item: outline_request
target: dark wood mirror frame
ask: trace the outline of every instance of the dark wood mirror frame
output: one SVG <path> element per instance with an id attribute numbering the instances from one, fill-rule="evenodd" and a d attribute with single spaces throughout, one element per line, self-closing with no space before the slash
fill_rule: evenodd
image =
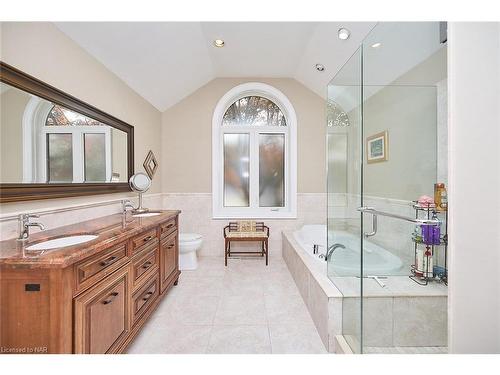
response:
<path id="1" fill-rule="evenodd" d="M 134 174 L 134 128 L 130 125 L 80 100 L 17 69 L 5 63 L 0 61 L 0 81 L 60 105 L 127 133 L 127 157 L 128 179 Z M 128 182 L 121 182 L 117 183 L 4 183 L 0 183 L 0 203 L 81 196 L 113 193 L 131 191 Z"/>

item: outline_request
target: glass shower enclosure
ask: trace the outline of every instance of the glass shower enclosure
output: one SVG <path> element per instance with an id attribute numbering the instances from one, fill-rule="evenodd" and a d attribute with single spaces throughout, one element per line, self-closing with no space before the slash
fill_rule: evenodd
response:
<path id="1" fill-rule="evenodd" d="M 329 84 L 327 90 L 328 213 L 327 218 L 328 276 L 343 296 L 342 309 L 342 336 L 354 353 L 446 353 L 447 335 L 446 235 L 447 208 L 429 206 L 434 198 L 435 184 L 442 183 L 446 187 L 447 165 L 446 42 L 439 22 L 378 23 Z M 431 244 L 421 235 L 438 230 L 436 241 Z M 427 210 L 420 209 L 419 202 L 426 202 Z"/>

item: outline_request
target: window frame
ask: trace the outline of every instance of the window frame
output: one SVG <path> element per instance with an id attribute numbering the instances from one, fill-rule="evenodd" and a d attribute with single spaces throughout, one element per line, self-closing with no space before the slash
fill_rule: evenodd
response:
<path id="1" fill-rule="evenodd" d="M 292 219 L 297 217 L 297 120 L 294 108 L 288 98 L 280 91 L 272 86 L 258 82 L 249 82 L 237 86 L 228 91 L 218 102 L 213 113 L 212 125 L 212 215 L 214 219 L 256 218 Z M 224 207 L 224 166 L 223 137 L 225 133 L 229 134 L 244 133 L 250 135 L 250 156 L 249 207 Z M 285 134 L 285 169 L 284 178 L 285 198 L 284 207 L 259 207 L 259 134 Z M 287 126 L 256 126 L 234 125 L 222 125 L 223 116 L 229 107 L 236 101 L 247 96 L 260 96 L 270 100 L 276 104 L 285 116 Z"/>

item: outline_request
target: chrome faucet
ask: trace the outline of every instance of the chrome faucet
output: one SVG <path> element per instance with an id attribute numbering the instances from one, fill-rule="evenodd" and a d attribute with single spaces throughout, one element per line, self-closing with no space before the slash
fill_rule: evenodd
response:
<path id="1" fill-rule="evenodd" d="M 324 261 L 328 261 L 333 253 L 337 248 L 340 248 L 345 249 L 345 246 L 339 243 L 335 244 L 334 244 L 329 247 L 326 255 L 324 259 L 326 260 Z"/>
<path id="2" fill-rule="evenodd" d="M 130 200 L 126 199 L 122 200 L 121 199 L 122 209 L 122 213 L 125 214 L 126 214 L 128 208 L 134 210 L 135 208 L 131 202 Z"/>
<path id="3" fill-rule="evenodd" d="M 30 222 L 30 218 L 39 218 L 39 215 L 33 214 L 20 214 L 18 218 L 19 230 L 19 234 L 18 241 L 27 241 L 29 238 L 29 228 L 32 227 L 37 227 L 41 230 L 44 230 L 45 228 L 43 224 L 38 222 L 32 223 Z"/>
<path id="4" fill-rule="evenodd" d="M 322 245 L 314 244 L 313 245 L 313 253 L 314 255 L 318 254 L 319 248 Z"/>

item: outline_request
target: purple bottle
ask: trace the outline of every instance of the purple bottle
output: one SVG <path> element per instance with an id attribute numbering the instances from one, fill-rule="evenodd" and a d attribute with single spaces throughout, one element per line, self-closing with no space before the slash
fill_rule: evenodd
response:
<path id="1" fill-rule="evenodd" d="M 439 245 L 440 243 L 440 225 L 433 226 L 425 225 L 423 226 L 422 227 L 422 232 L 423 242 L 427 245 Z M 437 216 L 435 213 L 432 218 L 432 219 L 437 220 Z"/>
<path id="2" fill-rule="evenodd" d="M 434 243 L 433 234 L 433 227 L 428 225 L 423 225 L 422 228 L 422 235 L 423 243 L 427 245 L 431 245 Z"/>

